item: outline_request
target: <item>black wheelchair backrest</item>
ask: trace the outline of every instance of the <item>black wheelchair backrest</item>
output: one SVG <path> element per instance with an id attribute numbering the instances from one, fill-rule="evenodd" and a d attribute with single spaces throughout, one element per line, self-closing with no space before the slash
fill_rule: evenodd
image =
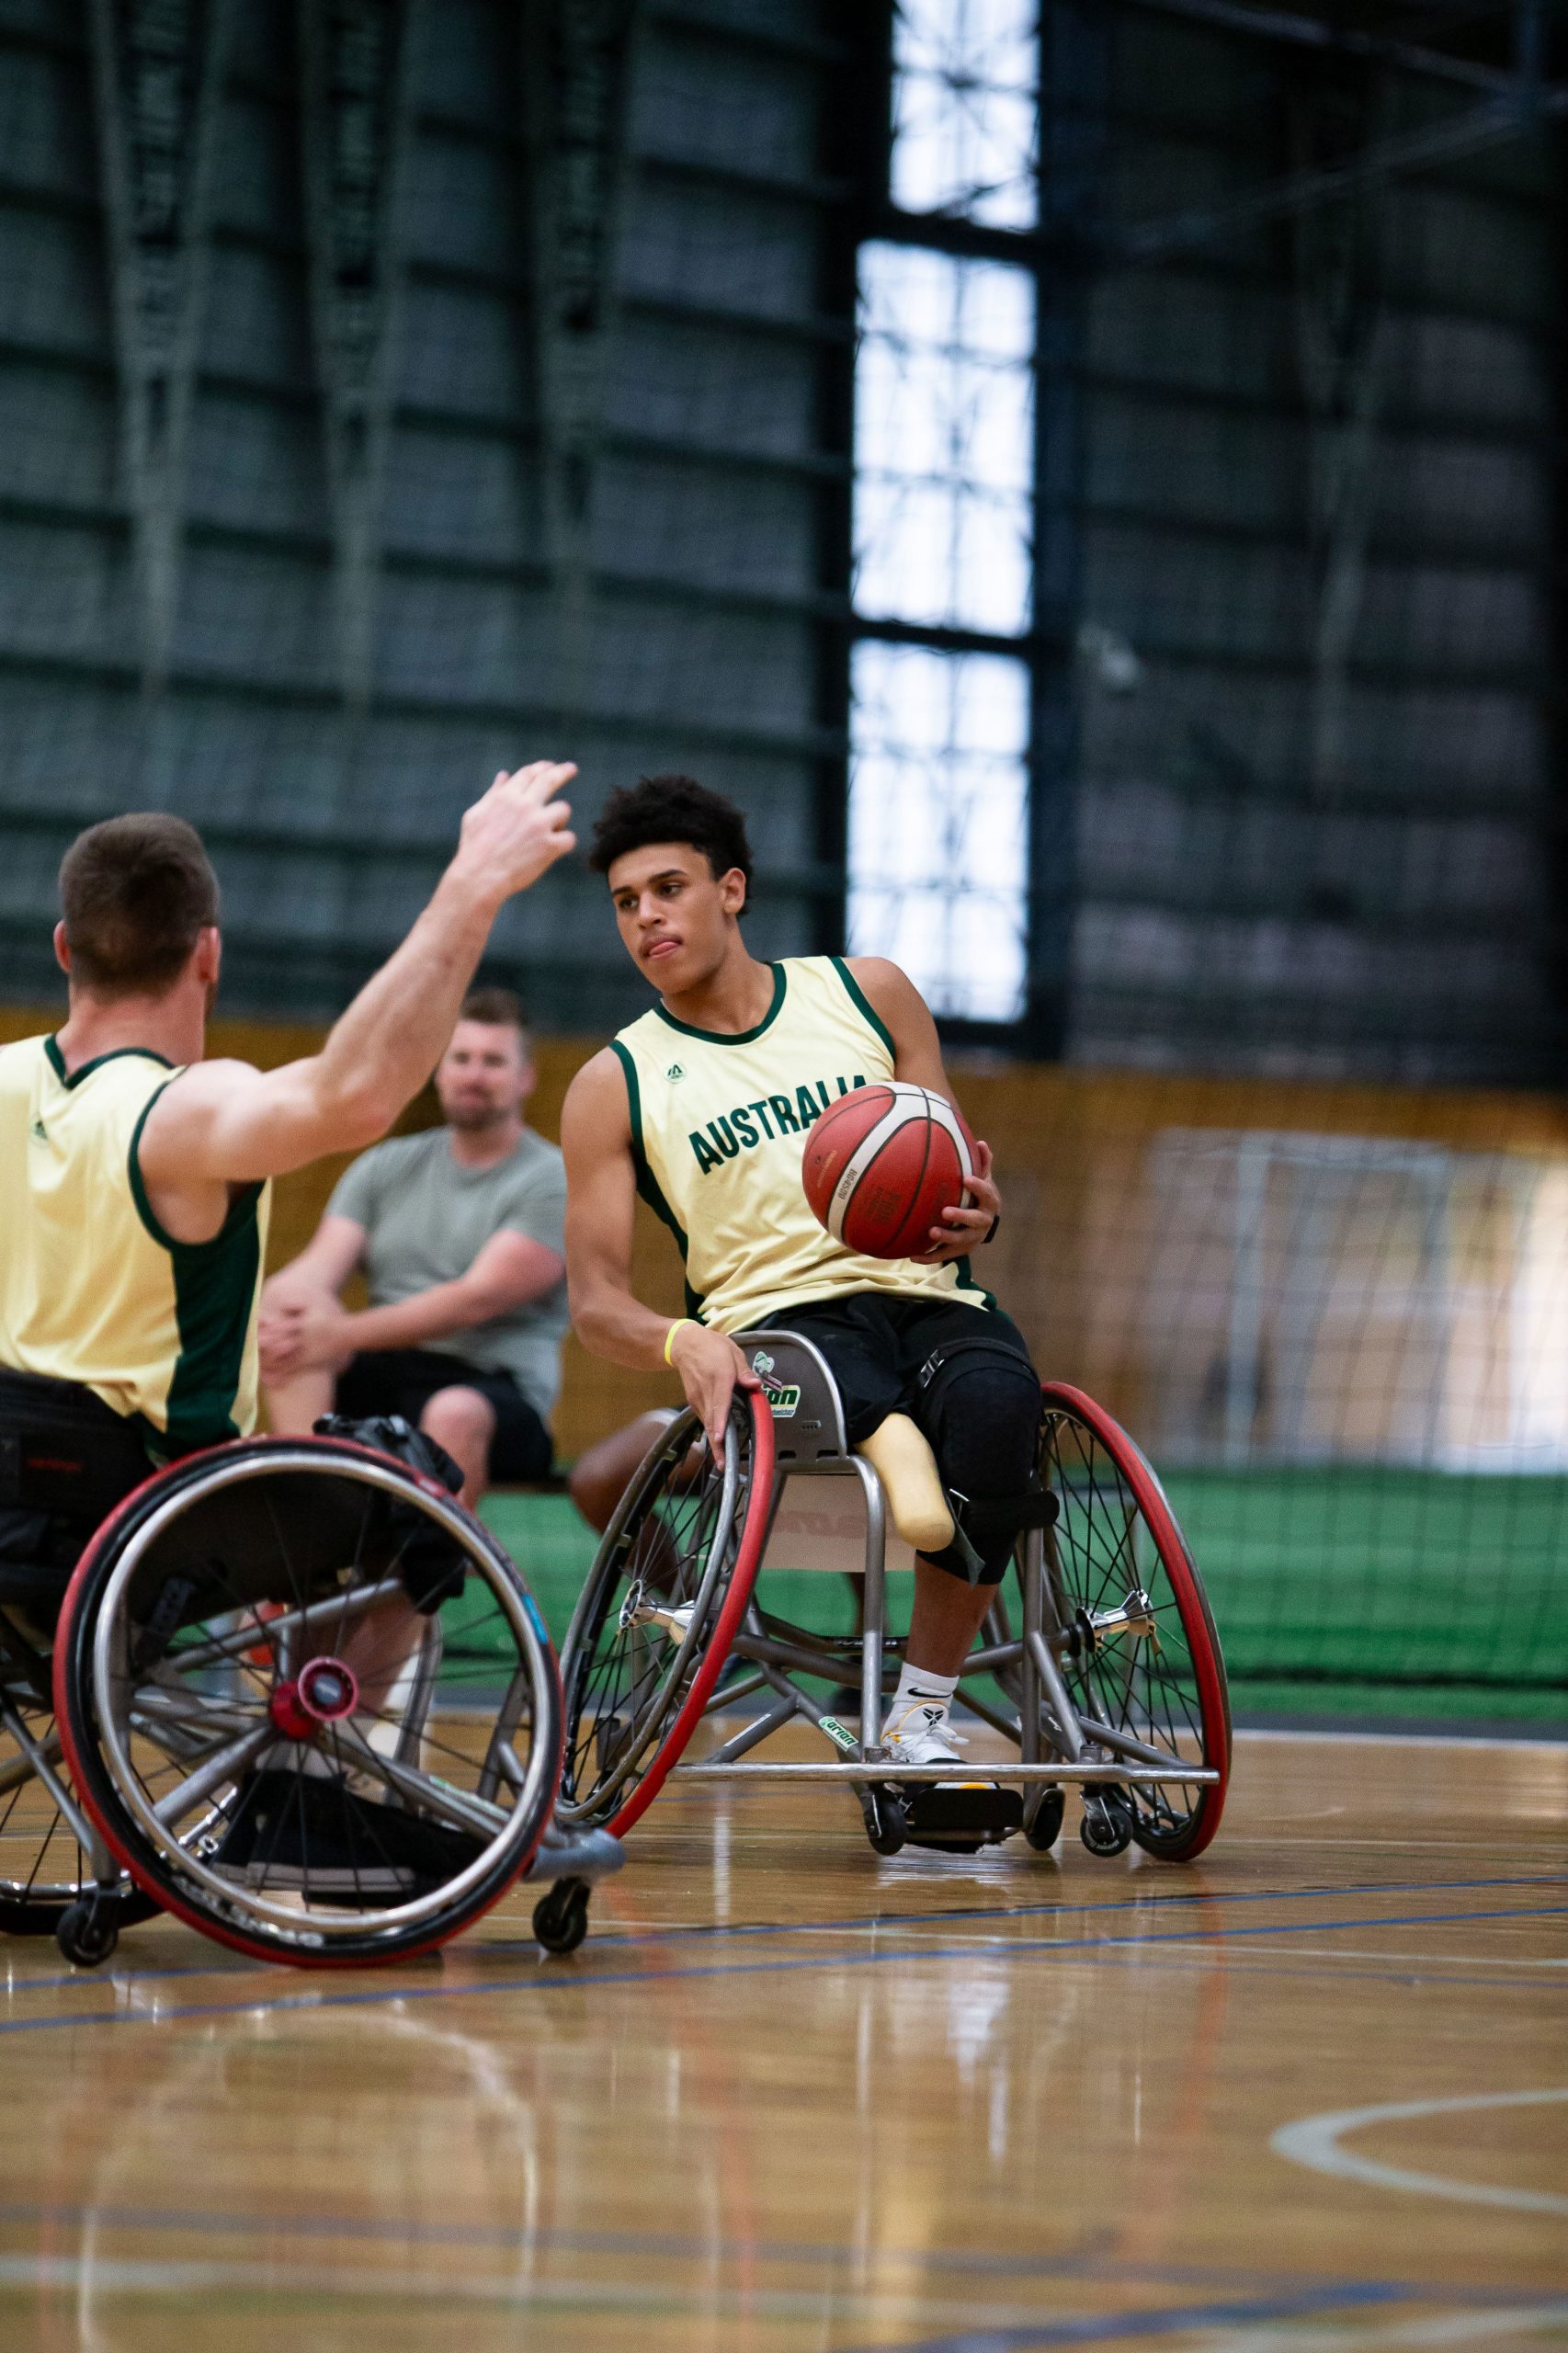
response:
<path id="1" fill-rule="evenodd" d="M 762 1331 L 736 1335 L 736 1342 L 759 1377 L 773 1411 L 777 1456 L 780 1462 L 814 1461 L 848 1454 L 841 1399 L 829 1368 L 816 1347 L 803 1336 L 786 1331 Z"/>

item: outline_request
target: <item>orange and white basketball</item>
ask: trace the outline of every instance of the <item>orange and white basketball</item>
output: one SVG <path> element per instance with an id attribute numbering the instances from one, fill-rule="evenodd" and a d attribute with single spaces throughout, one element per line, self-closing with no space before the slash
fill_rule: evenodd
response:
<path id="1" fill-rule="evenodd" d="M 930 1233 L 945 1208 L 960 1206 L 975 1166 L 975 1146 L 960 1116 L 944 1098 L 918 1086 L 895 1081 L 861 1086 L 831 1107 L 810 1129 L 802 1152 L 802 1182 L 812 1211 L 834 1238 L 858 1253 L 888 1260 L 920 1256 L 931 1246 Z"/>

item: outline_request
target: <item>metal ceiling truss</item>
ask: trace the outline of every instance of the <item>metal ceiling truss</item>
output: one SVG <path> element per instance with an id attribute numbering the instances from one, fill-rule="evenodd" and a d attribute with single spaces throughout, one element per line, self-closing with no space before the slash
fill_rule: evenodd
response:
<path id="1" fill-rule="evenodd" d="M 524 109 L 532 169 L 535 394 L 539 407 L 542 543 L 559 597 L 563 702 L 576 708 L 586 688 L 588 605 L 591 590 L 594 479 L 602 439 L 606 367 L 616 314 L 616 257 L 630 173 L 630 131 L 633 82 L 644 12 L 643 0 L 525 0 L 523 17 Z"/>
<path id="2" fill-rule="evenodd" d="M 1557 0 L 1514 0 L 1513 71 L 1465 67 L 1463 62 L 1369 35 L 1336 34 L 1311 19 L 1240 7 L 1231 0 L 1120 0 L 1128 6 L 1301 45 L 1305 42 L 1340 56 L 1462 80 L 1486 93 L 1479 103 L 1441 121 L 1376 138 L 1361 147 L 1224 200 L 1135 225 L 1113 237 L 1102 258 L 1130 263 L 1157 261 L 1268 219 L 1285 218 L 1515 141 L 1543 123 L 1568 115 L 1568 89 L 1544 80 L 1549 21 Z"/>
<path id="3" fill-rule="evenodd" d="M 312 331 L 321 386 L 332 509 L 339 681 L 346 708 L 363 712 L 371 699 L 382 498 L 392 420 L 392 329 L 399 277 L 394 240 L 398 181 L 408 143 L 411 106 L 410 60 L 413 0 L 299 0 L 299 63 Z"/>
<path id="4" fill-rule="evenodd" d="M 165 681 L 178 609 L 186 458 L 207 266 L 217 124 L 233 18 L 233 0 L 92 0 L 91 23 L 100 169 L 108 234 L 119 394 L 121 477 L 131 521 L 139 656 L 144 690 L 156 694 Z"/>

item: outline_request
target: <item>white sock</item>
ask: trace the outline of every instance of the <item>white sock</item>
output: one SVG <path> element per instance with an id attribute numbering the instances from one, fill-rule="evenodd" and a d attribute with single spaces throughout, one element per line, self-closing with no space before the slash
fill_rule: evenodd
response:
<path id="1" fill-rule="evenodd" d="M 958 1676 L 945 1677 L 915 1667 L 906 1661 L 902 1667 L 897 1689 L 889 1704 L 888 1716 L 890 1721 L 907 1708 L 917 1705 L 938 1706 L 946 1715 L 956 1690 Z"/>

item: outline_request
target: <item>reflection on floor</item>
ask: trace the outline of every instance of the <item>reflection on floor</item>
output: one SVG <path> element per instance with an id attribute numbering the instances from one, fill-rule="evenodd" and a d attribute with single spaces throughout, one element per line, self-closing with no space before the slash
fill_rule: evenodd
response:
<path id="1" fill-rule="evenodd" d="M 1166 2341 L 1183 2353 L 1563 2343 L 1568 2330 L 1568 1746 L 1244 1739 L 1226 1826 L 1197 1866 L 1093 1860 L 1070 1834 L 1050 1859 L 1014 1843 L 975 1859 L 870 1853 L 848 1798 L 811 1789 L 665 1793 L 571 1961 L 539 1955 L 521 1894 L 443 1957 L 390 1972 L 312 1978 L 247 1966 L 170 1921 L 131 1931 L 104 1974 L 69 1972 L 48 1944 L 1 1945 L 6 2143 L 0 2214 L 0 2341 L 7 2352 L 209 2353 L 643 2349 L 946 2347 L 947 2353 Z"/>

